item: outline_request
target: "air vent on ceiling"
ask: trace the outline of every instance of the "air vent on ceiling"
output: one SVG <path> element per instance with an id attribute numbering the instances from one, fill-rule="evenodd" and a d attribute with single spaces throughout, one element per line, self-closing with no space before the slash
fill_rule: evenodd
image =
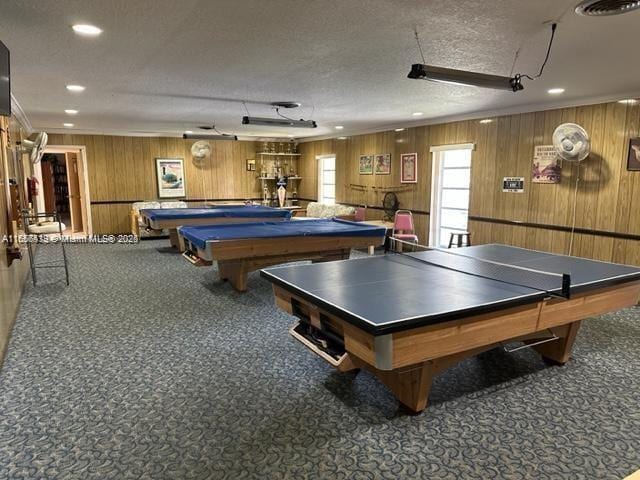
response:
<path id="1" fill-rule="evenodd" d="M 575 9 L 576 13 L 586 16 L 600 16 L 617 15 L 629 12 L 640 8 L 640 0 L 583 0 Z"/>

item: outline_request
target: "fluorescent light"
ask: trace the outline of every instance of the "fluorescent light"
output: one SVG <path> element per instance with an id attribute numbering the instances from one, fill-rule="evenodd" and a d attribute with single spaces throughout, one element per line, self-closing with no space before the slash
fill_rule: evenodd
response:
<path id="1" fill-rule="evenodd" d="M 244 116 L 242 119 L 242 125 L 260 125 L 274 127 L 285 127 L 308 128 L 317 128 L 316 122 L 312 120 L 293 120 L 282 118 L 276 118 L 254 117 Z"/>
<path id="2" fill-rule="evenodd" d="M 492 123 L 494 121 L 491 119 L 483 119 L 479 121 L 479 123 L 484 124 Z"/>
<path id="3" fill-rule="evenodd" d="M 188 130 L 183 133 L 185 134 L 193 134 L 193 131 L 189 130 Z"/>
<path id="4" fill-rule="evenodd" d="M 413 112 L 412 115 L 415 116 L 422 116 L 423 114 L 423 112 Z"/>
<path id="5" fill-rule="evenodd" d="M 338 137 L 338 140 L 345 140 L 348 138 L 345 136 L 342 136 Z"/>
<path id="6" fill-rule="evenodd" d="M 100 35 L 103 31 L 103 30 L 93 25 L 87 24 L 77 24 L 72 26 L 72 28 L 76 34 L 84 36 L 89 36 L 94 37 Z"/>
<path id="7" fill-rule="evenodd" d="M 334 127 L 336 130 L 340 130 L 344 129 L 344 126 L 340 125 L 338 125 Z"/>
<path id="8" fill-rule="evenodd" d="M 548 90 L 548 94 L 554 95 L 558 95 L 564 93 L 566 89 L 562 88 L 553 88 Z"/>
<path id="9" fill-rule="evenodd" d="M 624 100 L 619 100 L 618 103 L 622 104 L 633 105 L 639 102 L 635 99 L 622 99 Z"/>
<path id="10" fill-rule="evenodd" d="M 286 136 L 289 138 L 294 138 L 295 136 L 290 134 Z"/>
<path id="11" fill-rule="evenodd" d="M 405 128 L 397 128 L 393 131 L 397 132 L 401 132 L 405 130 Z"/>
<path id="12" fill-rule="evenodd" d="M 85 87 L 80 85 L 67 85 L 66 88 L 68 91 L 75 92 L 83 92 L 85 89 Z"/>
<path id="13" fill-rule="evenodd" d="M 235 141 L 238 140 L 237 136 L 228 134 L 210 134 L 198 133 L 196 134 L 184 132 L 182 139 L 205 140 L 231 140 Z"/>
<path id="14" fill-rule="evenodd" d="M 67 109 L 66 108 L 65 113 L 70 115 L 74 115 L 78 114 L 78 110 L 72 109 Z"/>
<path id="15" fill-rule="evenodd" d="M 436 82 L 495 89 L 507 90 L 515 92 L 522 90 L 523 86 L 520 81 L 520 77 L 507 77 L 446 68 L 420 64 L 413 64 L 407 78 L 414 79 L 421 79 Z"/>
<path id="16" fill-rule="evenodd" d="M 74 124 L 72 123 L 64 123 L 63 126 L 69 128 L 74 127 Z"/>

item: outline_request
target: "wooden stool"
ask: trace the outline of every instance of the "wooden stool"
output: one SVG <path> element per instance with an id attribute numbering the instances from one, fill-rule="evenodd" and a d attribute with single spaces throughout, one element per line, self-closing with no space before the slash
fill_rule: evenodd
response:
<path id="1" fill-rule="evenodd" d="M 451 233 L 449 243 L 447 248 L 452 248 L 455 239 L 457 248 L 464 246 L 471 246 L 470 233 L 468 232 L 463 232 L 461 233 Z M 463 240 L 466 236 L 466 240 L 463 245 Z"/>

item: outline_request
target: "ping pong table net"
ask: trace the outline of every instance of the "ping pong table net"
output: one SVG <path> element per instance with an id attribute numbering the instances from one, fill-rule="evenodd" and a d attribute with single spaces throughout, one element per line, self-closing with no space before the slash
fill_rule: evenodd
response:
<path id="1" fill-rule="evenodd" d="M 408 264 L 414 263 L 425 264 L 499 282 L 542 292 L 554 297 L 570 298 L 571 279 L 569 274 L 544 271 L 486 259 L 482 259 L 449 249 L 434 248 L 405 241 L 391 237 L 388 250 L 392 254 L 401 256 L 407 259 Z M 428 255 L 419 255 L 420 252 L 429 252 Z"/>

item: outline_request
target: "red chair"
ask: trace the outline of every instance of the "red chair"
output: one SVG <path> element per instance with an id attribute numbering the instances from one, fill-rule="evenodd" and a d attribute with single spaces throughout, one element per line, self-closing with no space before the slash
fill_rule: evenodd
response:
<path id="1" fill-rule="evenodd" d="M 418 237 L 415 233 L 415 229 L 412 214 L 409 210 L 398 210 L 395 214 L 394 220 L 393 237 L 403 241 L 418 243 Z"/>

